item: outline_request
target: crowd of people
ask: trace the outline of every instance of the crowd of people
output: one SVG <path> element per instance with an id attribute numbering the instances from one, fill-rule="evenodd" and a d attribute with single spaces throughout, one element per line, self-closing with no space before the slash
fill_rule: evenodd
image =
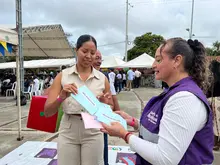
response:
<path id="1" fill-rule="evenodd" d="M 45 71 L 41 71 L 38 73 L 29 73 L 25 74 L 24 79 L 23 85 L 24 89 L 23 91 L 25 92 L 29 92 L 31 91 L 33 95 L 38 95 L 42 94 L 44 90 L 45 90 L 51 86 L 55 77 L 61 71 L 51 71 L 49 72 Z M 1 89 L 1 96 L 6 96 L 6 92 L 8 89 L 12 89 L 14 84 L 14 88 L 16 89 L 16 78 L 15 74 L 11 73 L 3 73 L 0 79 Z M 66 67 L 67 66 L 62 66 L 62 69 L 65 69 Z M 39 94 L 38 93 L 38 91 L 40 91 Z"/>
<path id="2" fill-rule="evenodd" d="M 6 74 L 2 74 L 0 79 L 1 85 L 1 96 L 5 96 L 6 94 L 6 90 L 11 89 L 12 89 L 13 84 L 16 82 L 16 76 L 14 74 L 4 73 Z"/>
<path id="3" fill-rule="evenodd" d="M 107 71 L 99 70 L 102 72 L 106 75 L 110 83 L 111 88 L 115 88 L 111 91 L 113 95 L 114 94 L 119 93 L 123 90 L 126 91 L 130 91 L 133 88 L 138 88 L 140 87 L 141 77 L 142 73 L 137 69 L 130 68 L 128 71 L 126 71 L 122 69 L 115 69 L 111 68 Z"/>

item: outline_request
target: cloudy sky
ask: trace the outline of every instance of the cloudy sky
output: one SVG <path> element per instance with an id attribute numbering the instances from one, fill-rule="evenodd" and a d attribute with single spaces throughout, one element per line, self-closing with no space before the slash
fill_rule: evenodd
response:
<path id="1" fill-rule="evenodd" d="M 71 41 L 75 42 L 80 35 L 85 33 L 93 35 L 98 41 L 99 48 L 104 55 L 124 56 L 125 26 L 125 22 L 126 0 L 47 0 L 22 0 L 23 10 L 23 25 L 61 24 L 66 32 L 72 33 Z M 191 11 L 191 0 L 128 0 L 132 7 L 129 7 L 129 41 L 133 41 L 136 36 L 149 32 L 162 35 L 166 38 L 179 36 L 186 38 L 190 35 L 185 29 L 190 27 Z M 195 0 L 193 32 L 196 38 L 200 39 L 206 46 L 210 46 L 215 41 L 220 39 L 220 0 Z M 1 0 L 0 11 L 1 16 L 0 20 L 0 24 L 7 25 L 15 25 L 15 0 Z M 131 44 L 128 48 L 132 48 Z"/>

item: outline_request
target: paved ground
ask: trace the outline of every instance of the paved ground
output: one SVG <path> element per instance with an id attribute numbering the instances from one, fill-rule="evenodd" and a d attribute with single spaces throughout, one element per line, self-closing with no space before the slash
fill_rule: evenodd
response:
<path id="1" fill-rule="evenodd" d="M 53 134 L 33 130 L 26 128 L 27 118 L 28 113 L 29 109 L 29 102 L 27 106 L 22 106 L 22 129 L 24 130 L 21 135 L 25 138 L 21 141 L 17 141 L 18 134 L 17 130 L 18 126 L 17 119 L 17 108 L 15 105 L 15 100 L 8 98 L 10 99 L 5 99 L 1 97 L 0 98 L 0 158 L 2 157 L 22 144 L 27 141 L 43 141 L 45 140 Z"/>
<path id="2" fill-rule="evenodd" d="M 16 101 L 8 99 L 5 103 L 3 98 L 0 98 L 0 158 L 7 154 L 9 152 L 16 148 L 20 145 L 26 141 L 43 141 L 47 139 L 53 135 L 53 134 L 36 131 L 29 129 L 26 128 L 26 123 L 27 119 L 26 117 L 28 113 L 29 108 L 29 104 L 26 106 L 22 107 L 22 114 L 23 118 L 22 123 L 22 128 L 24 129 L 23 133 L 24 137 L 24 140 L 19 142 L 16 140 L 17 136 L 17 131 L 12 131 L 10 130 L 15 130 L 17 127 L 17 121 L 16 123 L 17 115 L 17 111 L 15 106 L 15 102 Z M 133 116 L 139 118 L 141 113 L 141 110 L 151 97 L 154 96 L 158 95 L 161 91 L 161 89 L 147 88 L 140 88 L 135 90 L 131 92 L 122 91 L 118 96 L 118 98 L 121 109 Z M 113 137 L 109 137 L 109 144 L 112 145 L 126 145 L 126 143 L 122 140 L 118 138 Z M 220 163 L 220 153 L 218 152 L 214 152 L 215 154 L 215 165 L 219 165 Z M 57 141 L 56 137 L 53 141 Z"/>

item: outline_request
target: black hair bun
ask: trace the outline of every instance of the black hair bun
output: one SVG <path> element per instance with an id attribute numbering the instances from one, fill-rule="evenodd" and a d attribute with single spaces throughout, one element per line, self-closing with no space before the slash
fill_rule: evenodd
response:
<path id="1" fill-rule="evenodd" d="M 189 39 L 187 42 L 193 51 L 201 51 L 201 44 L 197 39 L 195 40 Z"/>

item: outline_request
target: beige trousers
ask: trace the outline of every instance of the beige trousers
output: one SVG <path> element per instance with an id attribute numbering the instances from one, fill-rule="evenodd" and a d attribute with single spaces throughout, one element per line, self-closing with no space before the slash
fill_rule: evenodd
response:
<path id="1" fill-rule="evenodd" d="M 58 165 L 104 165 L 103 157 L 104 145 L 103 137 L 103 133 L 101 133 L 99 129 L 86 129 L 84 128 L 84 124 L 80 116 L 68 115 L 64 113 L 64 114 L 61 121 L 58 140 Z"/>
<path id="2" fill-rule="evenodd" d="M 132 80 L 127 80 L 127 89 L 130 90 L 132 89 Z"/>

